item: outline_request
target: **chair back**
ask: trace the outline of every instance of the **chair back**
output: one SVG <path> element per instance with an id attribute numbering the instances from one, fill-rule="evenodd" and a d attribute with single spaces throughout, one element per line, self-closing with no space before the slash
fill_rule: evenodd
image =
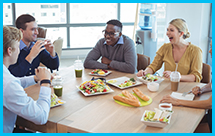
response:
<path id="1" fill-rule="evenodd" d="M 202 74 L 202 78 L 201 83 L 210 83 L 211 81 L 211 69 L 210 65 L 209 65 L 205 63 L 203 63 Z"/>
<path id="2" fill-rule="evenodd" d="M 38 33 L 37 38 L 46 38 L 46 36 L 47 28 L 43 27 L 38 27 Z"/>
<path id="3" fill-rule="evenodd" d="M 137 54 L 137 69 L 138 71 L 142 69 L 144 70 L 150 63 L 150 57 L 147 56 L 142 54 Z"/>
<path id="4" fill-rule="evenodd" d="M 63 38 L 59 37 L 58 39 L 53 42 L 54 48 L 55 46 L 55 51 L 58 55 L 60 61 L 61 54 L 62 52 Z"/>

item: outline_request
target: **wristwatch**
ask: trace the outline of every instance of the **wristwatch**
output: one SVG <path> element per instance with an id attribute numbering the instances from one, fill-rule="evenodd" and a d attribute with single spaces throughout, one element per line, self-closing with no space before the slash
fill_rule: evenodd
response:
<path id="1" fill-rule="evenodd" d="M 49 83 L 51 86 L 51 84 L 50 80 L 45 79 L 40 81 L 40 85 L 44 83 Z"/>

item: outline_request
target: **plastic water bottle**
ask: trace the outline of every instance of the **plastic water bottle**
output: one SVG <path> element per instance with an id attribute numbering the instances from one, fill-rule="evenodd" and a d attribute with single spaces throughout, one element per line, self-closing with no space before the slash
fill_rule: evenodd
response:
<path id="1" fill-rule="evenodd" d="M 155 14 L 153 14 L 156 9 L 156 8 L 155 4 L 147 3 L 141 3 L 139 17 L 139 27 L 143 30 L 151 30 L 152 28 L 152 16 Z"/>

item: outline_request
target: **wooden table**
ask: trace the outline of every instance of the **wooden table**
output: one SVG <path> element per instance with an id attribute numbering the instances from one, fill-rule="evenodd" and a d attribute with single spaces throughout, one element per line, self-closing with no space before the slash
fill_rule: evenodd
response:
<path id="1" fill-rule="evenodd" d="M 84 69 L 82 78 L 76 78 L 75 75 L 73 66 L 66 68 L 59 72 L 62 77 L 64 81 L 63 86 L 63 96 L 59 98 L 67 102 L 64 105 L 53 108 L 51 108 L 47 124 L 43 125 L 36 125 L 18 116 L 17 124 L 28 128 L 34 130 L 51 133 L 68 133 L 66 132 L 75 133 L 143 133 L 193 133 L 199 123 L 203 117 L 205 113 L 205 109 L 200 109 L 184 107 L 180 106 L 173 106 L 173 110 L 174 112 L 172 116 L 170 125 L 169 125 L 162 129 L 160 128 L 148 127 L 140 121 L 143 114 L 145 110 L 153 110 L 157 107 L 158 109 L 159 102 L 165 94 L 166 95 L 171 94 L 170 82 L 167 78 L 161 83 L 158 92 L 150 92 L 145 84 L 140 85 L 135 87 L 141 90 L 152 98 L 153 102 L 149 106 L 134 108 L 136 107 L 128 107 L 117 104 L 113 99 L 113 96 L 119 94 L 123 91 L 113 86 L 109 86 L 115 91 L 112 93 L 92 96 L 86 97 L 75 87 L 86 81 L 89 81 L 93 76 L 88 75 L 92 69 Z M 197 85 L 203 86 L 205 84 L 197 83 L 180 82 L 180 84 L 178 92 L 184 92 L 188 91 Z M 32 97 L 34 100 L 38 100 L 39 89 L 39 85 L 35 85 L 25 89 L 28 95 Z M 108 79 L 106 80 L 124 76 L 131 78 L 136 76 L 134 74 L 130 74 L 124 73 L 117 71 L 112 71 L 112 73 L 104 78 Z M 197 98 L 196 96 L 195 100 L 204 99 L 208 99 L 211 93 L 206 93 Z M 127 91 L 132 92 L 132 88 L 128 88 Z"/>

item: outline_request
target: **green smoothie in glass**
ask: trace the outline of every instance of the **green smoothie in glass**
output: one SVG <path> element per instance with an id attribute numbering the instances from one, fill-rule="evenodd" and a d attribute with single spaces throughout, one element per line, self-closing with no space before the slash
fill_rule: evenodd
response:
<path id="1" fill-rule="evenodd" d="M 76 77 L 82 77 L 82 69 L 76 69 L 75 71 Z"/>
<path id="2" fill-rule="evenodd" d="M 57 86 L 53 86 L 54 90 L 54 93 L 59 97 L 61 97 L 62 96 L 63 86 L 59 85 Z"/>

